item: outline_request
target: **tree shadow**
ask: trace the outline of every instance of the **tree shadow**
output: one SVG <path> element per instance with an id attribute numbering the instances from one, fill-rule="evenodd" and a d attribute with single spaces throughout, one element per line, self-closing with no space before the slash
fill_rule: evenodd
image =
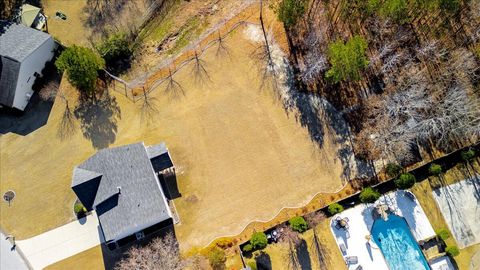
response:
<path id="1" fill-rule="evenodd" d="M 60 139 L 63 140 L 67 139 L 74 135 L 76 130 L 76 126 L 74 120 L 74 116 L 69 106 L 68 101 L 62 97 L 62 99 L 64 99 L 65 105 L 65 109 L 60 122 L 57 134 Z"/>
<path id="2" fill-rule="evenodd" d="M 271 260 L 269 255 L 263 251 L 260 252 L 260 253 L 255 256 L 255 260 L 257 267 L 258 270 L 272 270 L 272 265 Z"/>
<path id="3" fill-rule="evenodd" d="M 99 98 L 89 99 L 82 98 L 74 111 L 75 117 L 80 120 L 81 129 L 84 137 L 90 140 L 94 149 L 102 149 L 107 147 L 115 141 L 117 130 L 117 123 L 118 119 L 121 119 L 121 111 L 116 101 L 115 97 L 106 94 Z"/>
<path id="4" fill-rule="evenodd" d="M 88 0 L 86 5 L 84 9 L 85 14 L 89 14 L 84 23 L 84 24 L 89 27 L 95 32 L 100 33 L 104 33 L 106 26 L 115 19 L 115 15 L 118 15 L 125 7 L 131 1 L 125 0 Z"/>
<path id="5" fill-rule="evenodd" d="M 313 240 L 314 250 L 316 251 L 320 269 L 326 269 L 327 265 L 327 263 L 329 260 L 330 259 L 328 253 L 325 249 L 325 248 L 322 244 L 318 236 L 318 234 L 315 228 L 313 230 L 314 236 Z"/>
<path id="6" fill-rule="evenodd" d="M 307 245 L 306 241 L 303 239 L 302 238 L 300 242 L 296 247 L 296 255 L 301 269 L 307 269 L 305 270 L 312 269 L 312 266 L 310 256 Z"/>

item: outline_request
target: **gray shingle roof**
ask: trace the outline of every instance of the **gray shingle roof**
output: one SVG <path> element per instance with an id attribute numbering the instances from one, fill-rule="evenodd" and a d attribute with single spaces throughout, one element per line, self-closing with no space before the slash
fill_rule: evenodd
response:
<path id="1" fill-rule="evenodd" d="M 102 175 L 96 196 L 93 204 L 98 216 L 106 241 L 122 238 L 132 233 L 133 228 L 137 231 L 170 218 L 171 216 L 166 200 L 154 172 L 146 149 L 143 143 L 137 143 L 119 147 L 101 150 L 76 168 L 72 182 L 72 187 L 87 181 L 89 176 Z M 118 187 L 121 187 L 121 194 L 118 193 Z"/>
<path id="2" fill-rule="evenodd" d="M 0 21 L 0 29 L 4 29 L 0 33 L 0 55 L 6 57 L 13 59 L 19 62 L 21 62 L 28 56 L 49 39 L 52 37 L 48 34 L 25 26 L 21 24 L 12 23 L 3 21 Z"/>
<path id="3" fill-rule="evenodd" d="M 146 148 L 148 156 L 151 159 L 158 156 L 168 152 L 165 143 L 161 143 L 156 145 L 151 146 L 147 146 Z"/>
<path id="4" fill-rule="evenodd" d="M 0 56 L 0 104 L 2 104 L 10 107 L 13 106 L 14 99 L 16 91 L 18 78 L 19 73 L 21 64 L 14 60 L 10 59 L 6 57 Z"/>

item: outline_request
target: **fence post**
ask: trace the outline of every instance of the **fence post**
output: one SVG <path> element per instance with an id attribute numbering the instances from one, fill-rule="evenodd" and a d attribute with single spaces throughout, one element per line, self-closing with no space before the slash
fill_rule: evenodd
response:
<path id="1" fill-rule="evenodd" d="M 123 83 L 124 85 L 125 96 L 128 97 L 127 92 L 127 90 L 126 83 Z"/>

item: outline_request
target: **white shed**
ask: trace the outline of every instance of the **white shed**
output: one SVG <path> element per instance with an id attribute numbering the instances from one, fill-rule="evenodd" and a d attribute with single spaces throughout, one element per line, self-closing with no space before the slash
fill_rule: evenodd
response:
<path id="1" fill-rule="evenodd" d="M 48 34 L 22 25 L 10 22 L 0 21 L 0 98 L 0 104 L 4 106 L 15 108 L 20 110 L 24 110 L 28 103 L 33 93 L 32 87 L 35 79 L 41 75 L 46 63 L 54 58 L 54 52 L 56 48 L 56 44 L 52 37 Z"/>

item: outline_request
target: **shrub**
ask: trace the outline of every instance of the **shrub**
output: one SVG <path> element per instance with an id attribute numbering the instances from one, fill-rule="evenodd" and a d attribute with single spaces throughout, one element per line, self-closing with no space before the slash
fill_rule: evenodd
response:
<path id="1" fill-rule="evenodd" d="M 336 215 L 334 214 L 341 213 L 344 209 L 345 208 L 341 205 L 337 203 L 333 203 L 328 206 L 328 212 L 332 215 Z"/>
<path id="2" fill-rule="evenodd" d="M 442 169 L 441 165 L 433 163 L 430 166 L 429 171 L 431 174 L 437 176 L 441 174 L 442 173 Z"/>
<path id="3" fill-rule="evenodd" d="M 460 9 L 460 5 L 461 5 L 459 0 L 439 0 L 439 5 L 442 10 L 448 13 L 449 13 L 453 14 L 458 12 Z"/>
<path id="4" fill-rule="evenodd" d="M 371 187 L 367 187 L 362 190 L 359 196 L 360 197 L 360 201 L 364 203 L 372 203 L 376 201 L 381 195 L 379 192 Z"/>
<path id="5" fill-rule="evenodd" d="M 462 159 L 466 162 L 468 162 L 472 161 L 476 154 L 474 150 L 473 149 L 469 149 L 469 150 L 462 151 L 461 154 Z"/>
<path id="6" fill-rule="evenodd" d="M 247 265 L 252 269 L 250 270 L 257 270 L 257 265 L 255 261 L 251 262 L 250 261 Z"/>
<path id="7" fill-rule="evenodd" d="M 399 177 L 399 178 L 394 181 L 397 187 L 401 189 L 406 189 L 411 188 L 414 184 L 416 180 L 414 175 L 410 173 L 402 173 Z"/>
<path id="8" fill-rule="evenodd" d="M 250 240 L 250 244 L 251 244 L 253 249 L 262 249 L 266 247 L 268 242 L 265 233 L 261 232 L 255 232 L 252 236 Z"/>
<path id="9" fill-rule="evenodd" d="M 380 15 L 386 18 L 390 18 L 394 21 L 401 24 L 407 23 L 409 20 L 407 2 L 407 0 L 385 0 L 381 6 L 380 9 Z"/>
<path id="10" fill-rule="evenodd" d="M 66 72 L 68 80 L 77 88 L 89 94 L 93 94 L 95 87 L 95 83 L 98 76 L 98 71 L 103 68 L 104 68 L 105 64 L 104 60 L 92 51 L 90 48 L 80 47 L 74 45 L 74 46 L 68 48 L 62 52 L 55 62 L 55 66 L 61 71 Z"/>
<path id="11" fill-rule="evenodd" d="M 250 244 L 245 244 L 247 245 L 243 246 L 242 250 L 245 252 L 251 252 L 253 250 L 253 246 Z"/>
<path id="12" fill-rule="evenodd" d="M 454 257 L 459 255 L 460 253 L 460 252 L 456 246 L 450 246 L 446 247 L 445 251 L 447 255 L 453 258 Z"/>
<path id="13" fill-rule="evenodd" d="M 403 168 L 399 165 L 395 163 L 388 163 L 385 169 L 387 176 L 394 178 L 399 176 L 398 175 L 402 172 Z"/>
<path id="14" fill-rule="evenodd" d="M 331 68 L 326 73 L 326 78 L 332 82 L 337 83 L 341 81 L 347 81 L 351 80 L 355 81 L 360 79 L 361 71 L 369 64 L 365 54 L 367 47 L 365 39 L 358 35 L 353 37 L 345 43 L 341 40 L 329 44 L 327 53 Z"/>
<path id="15" fill-rule="evenodd" d="M 303 217 L 299 216 L 295 217 L 294 217 L 289 220 L 289 224 L 290 226 L 293 230 L 301 233 L 307 230 L 308 228 L 308 227 L 307 223 Z"/>
<path id="16" fill-rule="evenodd" d="M 76 203 L 75 203 L 74 207 L 74 211 L 77 215 L 78 214 L 86 212 L 86 210 L 83 204 L 79 202 L 78 202 Z"/>
<path id="17" fill-rule="evenodd" d="M 129 58 L 133 54 L 133 50 L 130 44 L 129 37 L 124 33 L 117 33 L 110 36 L 95 46 L 98 52 L 105 60 L 110 65 L 116 61 L 123 59 Z"/>
<path id="18" fill-rule="evenodd" d="M 438 237 L 444 241 L 448 239 L 450 236 L 450 234 L 448 230 L 446 229 L 441 229 L 436 232 L 436 233 Z"/>
<path id="19" fill-rule="evenodd" d="M 303 0 L 282 0 L 279 4 L 277 11 L 278 19 L 282 22 L 283 22 L 286 27 L 289 27 L 295 25 L 299 18 L 301 18 L 304 14 L 306 10 L 307 5 L 307 1 Z"/>
<path id="20" fill-rule="evenodd" d="M 226 259 L 225 251 L 222 249 L 216 246 L 209 251 L 207 257 L 209 261 L 209 262 L 213 269 L 223 269 L 225 265 Z"/>

